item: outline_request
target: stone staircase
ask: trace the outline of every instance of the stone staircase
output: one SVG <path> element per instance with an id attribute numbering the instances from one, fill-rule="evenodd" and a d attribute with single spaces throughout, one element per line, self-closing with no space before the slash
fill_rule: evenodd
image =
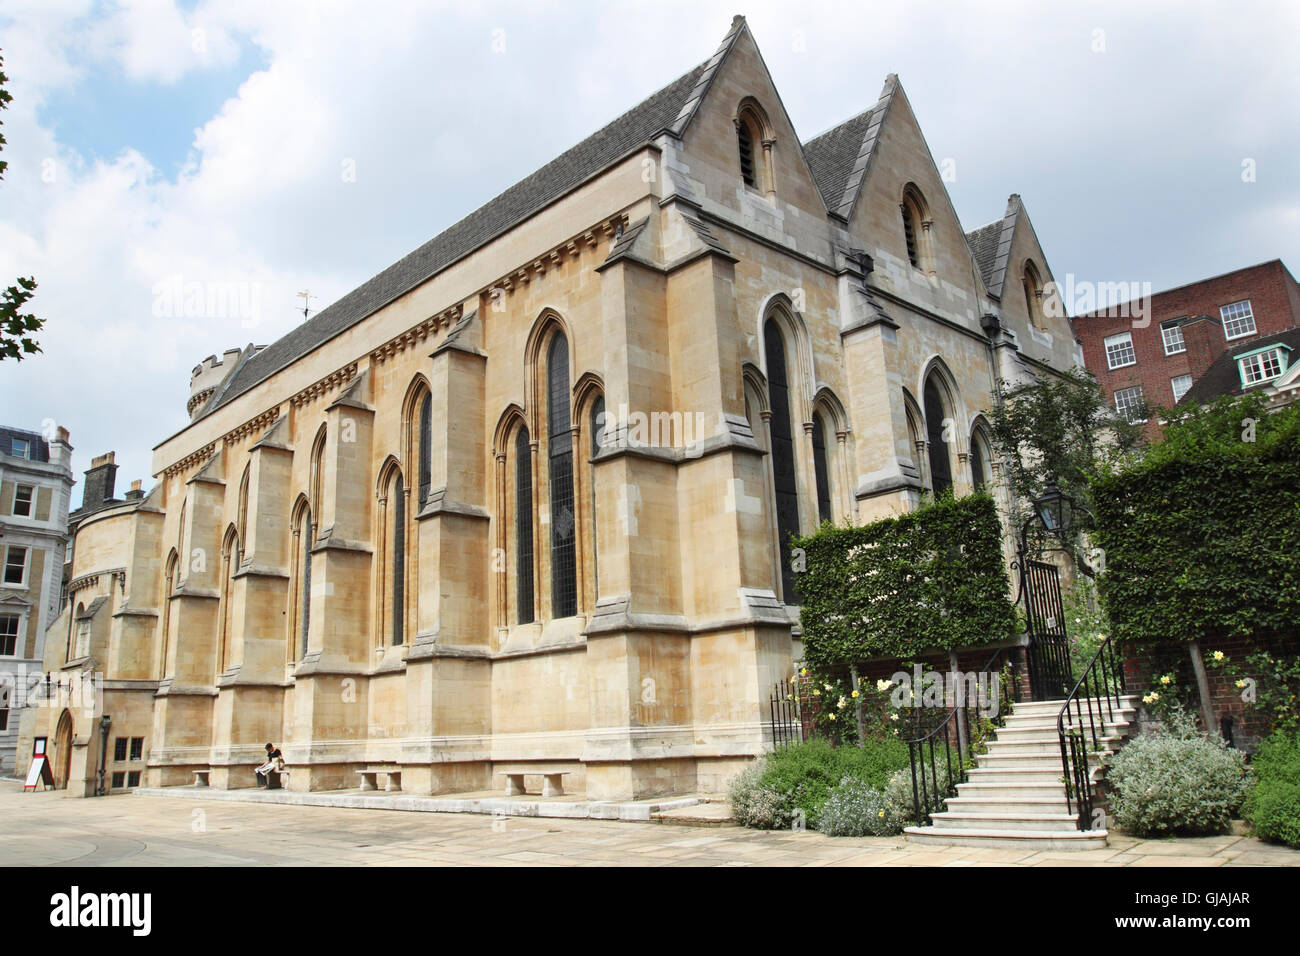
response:
<path id="1" fill-rule="evenodd" d="M 905 831 L 910 842 L 988 847 L 1050 849 L 1094 849 L 1106 847 L 1106 829 L 1079 831 L 1075 815 L 1068 810 L 1060 745 L 1056 722 L 1063 700 L 1016 703 L 1004 725 L 988 743 L 987 753 L 978 756 L 966 782 L 957 785 L 958 795 L 948 799 L 946 812 L 931 814 L 932 825 L 908 827 Z M 1121 707 L 1112 711 L 1114 720 L 1106 720 L 1097 759 L 1114 751 L 1130 730 L 1137 713 L 1137 696 L 1128 694 L 1120 699 Z M 1106 715 L 1106 702 L 1092 699 L 1093 713 Z M 1089 702 L 1078 701 L 1086 717 Z M 1090 778 L 1095 780 L 1099 768 L 1092 766 Z"/>

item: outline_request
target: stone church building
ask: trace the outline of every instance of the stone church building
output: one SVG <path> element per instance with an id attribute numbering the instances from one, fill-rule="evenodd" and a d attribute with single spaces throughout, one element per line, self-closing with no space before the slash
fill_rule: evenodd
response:
<path id="1" fill-rule="evenodd" d="M 60 782 L 89 793 L 103 770 L 122 785 L 189 785 L 201 769 L 214 787 L 249 788 L 266 740 L 283 748 L 291 790 L 356 788 L 359 770 L 388 771 L 404 791 L 425 794 L 498 789 L 506 769 L 569 770 L 566 787 L 600 800 L 717 789 L 768 745 L 768 694 L 798 659 L 799 614 L 787 538 L 824 520 L 862 522 L 913 508 L 928 490 L 996 482 L 984 421 L 1000 379 L 1022 381 L 1078 362 L 1069 323 L 1041 300 L 1052 274 L 1018 195 L 998 221 L 964 233 L 900 81 L 890 74 L 875 104 L 826 133 L 801 144 L 744 18 L 737 18 L 714 55 L 277 341 L 207 360 L 194 371 L 189 424 L 154 449 L 155 486 L 145 496 L 91 515 L 79 525 L 67 605 L 47 640 L 48 702 L 24 712 L 25 754 L 34 735 L 48 736 Z M 103 674 L 94 702 L 59 703 L 81 673 Z"/>

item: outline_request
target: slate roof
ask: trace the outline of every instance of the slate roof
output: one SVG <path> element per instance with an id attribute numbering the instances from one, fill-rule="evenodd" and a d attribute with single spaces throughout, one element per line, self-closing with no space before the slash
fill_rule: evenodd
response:
<path id="1" fill-rule="evenodd" d="M 712 59 L 691 70 L 650 97 L 358 287 L 244 362 L 227 384 L 209 402 L 204 414 L 219 408 L 465 256 L 477 250 L 673 125 L 693 99 L 701 95 L 697 87 Z"/>
<path id="2" fill-rule="evenodd" d="M 1223 396 L 1243 394 L 1243 389 L 1235 357 L 1270 345 L 1281 344 L 1289 346 L 1293 350 L 1289 360 L 1293 363 L 1300 360 L 1300 326 L 1244 342 L 1220 355 L 1196 381 L 1180 401 L 1178 405 L 1201 405 L 1211 403 Z M 1257 390 L 1262 386 L 1256 385 L 1251 390 Z"/>
<path id="3" fill-rule="evenodd" d="M 986 287 L 991 285 L 998 246 L 1004 222 L 1000 219 L 965 234 L 976 263 L 980 271 Z"/>
<path id="4" fill-rule="evenodd" d="M 846 184 L 856 162 L 874 111 L 873 107 L 803 144 L 804 153 L 815 181 L 829 209 L 837 209 L 843 196 Z"/>

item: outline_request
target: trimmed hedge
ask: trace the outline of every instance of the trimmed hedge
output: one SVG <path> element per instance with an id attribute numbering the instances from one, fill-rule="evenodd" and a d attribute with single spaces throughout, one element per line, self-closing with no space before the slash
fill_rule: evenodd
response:
<path id="1" fill-rule="evenodd" d="M 1220 637 L 1246 637 L 1265 642 L 1270 635 L 1294 633 L 1300 612 L 1300 407 L 1272 414 L 1261 412 L 1251 400 L 1226 403 L 1169 427 L 1164 442 L 1151 447 L 1142 460 L 1096 477 L 1093 488 L 1098 522 L 1096 541 L 1105 553 L 1106 571 L 1099 579 L 1101 597 L 1120 640 L 1142 647 Z"/>
<path id="2" fill-rule="evenodd" d="M 872 657 L 910 658 L 928 650 L 988 645 L 1013 633 L 1015 624 L 1001 542 L 1001 527 L 994 500 L 985 493 L 956 499 L 948 495 L 911 513 L 852 528 L 824 524 L 811 536 L 794 539 L 796 560 L 801 556 L 804 568 L 798 575 L 805 656 L 808 663 L 823 673 Z"/>

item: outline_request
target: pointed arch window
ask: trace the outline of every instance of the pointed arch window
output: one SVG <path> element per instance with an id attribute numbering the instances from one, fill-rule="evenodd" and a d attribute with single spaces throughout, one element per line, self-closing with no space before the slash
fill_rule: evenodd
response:
<path id="1" fill-rule="evenodd" d="M 820 412 L 814 413 L 812 438 L 819 521 L 828 522 L 833 520 L 832 511 L 830 483 L 824 421 Z"/>
<path id="2" fill-rule="evenodd" d="M 1022 275 L 1022 284 L 1028 317 L 1031 325 L 1036 328 L 1042 328 L 1042 300 L 1043 292 L 1041 280 L 1037 270 L 1032 262 L 1026 261 Z"/>
<path id="3" fill-rule="evenodd" d="M 547 357 L 548 397 L 548 482 L 550 497 L 552 591 L 551 596 L 552 616 L 556 618 L 574 616 L 577 612 L 575 531 L 572 430 L 570 416 L 569 358 L 567 340 L 562 332 L 556 332 L 550 344 Z"/>
<path id="4" fill-rule="evenodd" d="M 799 534 L 799 511 L 784 338 L 776 321 L 770 318 L 765 324 L 764 335 L 769 390 L 771 449 L 778 536 L 779 540 L 783 597 L 787 605 L 800 603 L 795 587 L 791 556 L 791 536 Z"/>
<path id="5" fill-rule="evenodd" d="M 755 170 L 754 147 L 754 135 L 750 124 L 744 116 L 737 125 L 740 169 L 743 181 L 748 187 L 757 188 Z"/>
<path id="6" fill-rule="evenodd" d="M 605 437 L 605 402 L 602 394 L 592 402 L 590 415 L 591 449 L 590 456 L 593 460 L 588 469 L 590 493 L 591 535 L 591 547 L 594 589 L 598 593 L 598 568 L 597 531 L 596 527 L 597 517 L 597 504 L 595 482 L 595 467 L 594 460 L 604 443 Z"/>
<path id="7" fill-rule="evenodd" d="M 515 467 L 515 531 L 516 553 L 515 570 L 516 578 L 517 624 L 528 624 L 534 620 L 534 601 L 533 518 L 531 444 L 527 427 L 521 425 L 517 431 L 514 445 Z"/>
<path id="8" fill-rule="evenodd" d="M 390 564 L 391 642 L 394 646 L 404 644 L 405 614 L 405 554 L 406 546 L 405 489 L 403 479 L 399 471 L 395 476 L 392 487 L 392 498 L 390 534 L 391 550 Z"/>
<path id="9" fill-rule="evenodd" d="M 931 490 L 936 498 L 954 486 L 947 438 L 952 436 L 952 422 L 946 412 L 940 391 L 932 377 L 926 384 L 924 392 L 924 413 L 926 422 L 931 483 Z"/>
<path id="10" fill-rule="evenodd" d="M 905 188 L 900 208 L 907 256 L 911 265 L 916 269 L 929 270 L 930 266 L 928 251 L 928 231 L 929 219 L 928 209 L 924 198 L 914 184 L 909 183 Z"/>
<path id="11" fill-rule="evenodd" d="M 431 395 L 426 393 L 419 403 L 418 426 L 418 460 L 419 464 L 418 481 L 418 507 L 422 511 L 429 499 L 431 480 L 431 456 L 432 452 L 431 429 Z"/>
<path id="12" fill-rule="evenodd" d="M 177 551 L 173 549 L 170 553 L 165 566 L 162 586 L 163 590 L 161 603 L 161 625 L 160 658 L 158 671 L 159 679 L 165 678 L 167 671 L 167 660 L 170 649 L 172 607 L 171 597 L 176 586 L 179 560 Z"/>
<path id="13" fill-rule="evenodd" d="M 251 463 L 245 467 L 242 477 L 238 494 L 237 531 L 239 546 L 237 561 L 242 563 L 246 537 L 247 537 L 247 520 Z"/>
<path id="14" fill-rule="evenodd" d="M 231 603 L 235 574 L 238 569 L 240 548 L 237 530 L 230 529 L 222 555 L 222 573 L 220 595 L 221 618 L 220 623 L 218 673 L 223 673 L 232 665 L 231 650 L 231 630 L 232 608 Z"/>
<path id="15" fill-rule="evenodd" d="M 298 600 L 300 607 L 299 633 L 300 657 L 307 655 L 310 618 L 310 596 L 311 586 L 312 552 L 314 541 L 314 522 L 311 508 L 308 504 L 303 509 L 299 531 L 300 547 L 300 575 Z"/>
<path id="16" fill-rule="evenodd" d="M 770 201 L 775 195 L 775 183 L 771 161 L 771 150 L 773 143 L 772 128 L 765 111 L 754 98 L 748 97 L 740 104 L 734 121 L 737 133 L 739 169 L 745 186 L 764 194 Z"/>
<path id="17" fill-rule="evenodd" d="M 991 485 L 991 478 L 989 470 L 989 456 L 987 440 L 982 430 L 978 429 L 972 433 L 970 447 L 971 478 L 973 487 L 977 490 L 988 490 Z"/>

